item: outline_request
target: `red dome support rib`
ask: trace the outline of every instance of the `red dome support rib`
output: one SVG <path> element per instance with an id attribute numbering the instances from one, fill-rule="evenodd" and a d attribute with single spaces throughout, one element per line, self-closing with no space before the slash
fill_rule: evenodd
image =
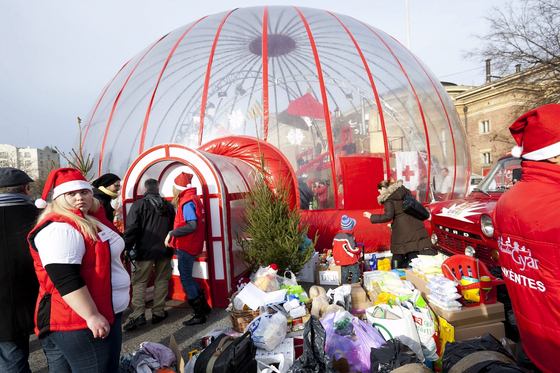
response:
<path id="1" fill-rule="evenodd" d="M 164 36 L 154 43 L 139 60 L 131 71 L 127 77 L 116 98 L 113 104 L 109 118 L 107 122 L 100 151 L 99 158 L 99 170 L 98 172 L 100 176 L 102 173 L 102 166 L 106 141 L 109 131 L 112 120 L 118 103 L 122 93 L 127 85 L 131 77 L 139 65 L 150 51 L 162 40 L 166 37 Z"/>
<path id="2" fill-rule="evenodd" d="M 267 33 L 268 23 L 268 6 L 265 6 L 263 14 L 262 41 L 262 59 L 263 67 L 262 71 L 263 79 L 263 122 L 263 138 L 266 143 L 268 136 L 269 108 L 268 85 L 268 37 Z"/>
<path id="3" fill-rule="evenodd" d="M 390 165 L 389 148 L 388 143 L 386 126 L 382 107 L 376 86 L 368 64 L 362 51 L 354 37 L 347 27 L 340 21 L 340 19 L 330 12 L 327 12 L 337 20 L 342 26 L 346 31 L 350 37 L 359 54 L 371 84 L 376 102 L 377 107 L 380 118 L 382 128 L 385 151 L 385 159 L 388 178 L 387 176 L 388 180 L 390 176 Z"/>
<path id="4" fill-rule="evenodd" d="M 139 155 L 144 151 L 145 138 L 150 115 L 156 92 L 158 88 L 163 74 L 167 66 L 175 51 L 183 39 L 186 35 L 192 28 L 206 17 L 203 17 L 191 25 L 179 38 L 173 47 L 165 61 L 158 77 L 158 79 L 154 87 L 150 101 L 147 108 L 145 117 L 142 129 L 141 137 L 139 149 Z"/>
<path id="5" fill-rule="evenodd" d="M 323 104 L 329 147 L 329 157 L 332 165 L 330 165 L 333 182 L 336 182 L 335 161 L 332 130 L 331 127 L 331 123 L 328 106 L 328 102 L 326 94 L 326 90 L 320 61 L 317 49 L 317 47 L 308 23 L 305 17 L 299 8 L 295 7 L 294 8 L 298 13 L 305 27 L 313 53 L 317 70 L 317 74 L 319 82 Z M 339 205 L 339 194 L 334 192 L 335 206 Z"/>
<path id="6" fill-rule="evenodd" d="M 430 148 L 429 135 L 424 114 L 423 109 L 419 100 L 415 89 L 407 73 L 401 63 L 399 59 L 394 52 L 385 41 L 380 37 L 378 33 L 373 30 L 370 26 L 362 22 L 360 22 L 376 35 L 379 39 L 387 48 L 389 52 L 390 52 L 401 69 L 408 82 L 418 106 L 419 111 L 421 116 L 426 138 L 426 148 L 427 150 L 429 163 L 431 163 L 431 153 Z M 428 180 L 430 180 L 431 167 L 428 167 L 427 174 L 428 172 Z M 427 188 L 427 195 L 429 192 L 429 184 Z"/>
<path id="7" fill-rule="evenodd" d="M 217 31 L 212 45 L 211 52 L 209 57 L 202 95 L 201 106 L 200 120 L 199 131 L 198 146 L 202 145 L 203 132 L 207 98 L 208 93 L 208 89 L 211 71 L 213 59 L 221 30 L 226 20 L 237 8 L 228 13 L 222 20 L 219 26 Z"/>

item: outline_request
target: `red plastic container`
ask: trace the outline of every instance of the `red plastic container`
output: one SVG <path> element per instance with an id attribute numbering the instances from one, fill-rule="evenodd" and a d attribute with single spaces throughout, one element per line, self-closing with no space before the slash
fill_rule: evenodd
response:
<path id="1" fill-rule="evenodd" d="M 503 280 L 493 277 L 485 264 L 477 259 L 466 255 L 453 255 L 442 263 L 442 272 L 445 277 L 452 280 L 460 281 L 463 276 L 471 277 L 480 280 L 482 276 L 488 276 L 491 282 L 484 282 L 480 281 L 469 285 L 463 285 L 459 284 L 457 287 L 459 295 L 464 290 L 480 289 L 480 301 L 475 303 L 461 298 L 461 302 L 466 306 L 471 307 L 480 305 L 482 303 L 489 304 L 497 302 L 497 291 L 496 286 L 505 284 Z M 490 290 L 481 287 L 484 285 L 492 285 Z"/>

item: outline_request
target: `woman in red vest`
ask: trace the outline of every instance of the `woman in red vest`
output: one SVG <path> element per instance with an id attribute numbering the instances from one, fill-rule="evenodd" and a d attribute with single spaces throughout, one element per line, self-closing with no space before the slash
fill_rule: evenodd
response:
<path id="1" fill-rule="evenodd" d="M 182 323 L 187 326 L 206 323 L 206 315 L 210 313 L 211 309 L 207 302 L 204 292 L 199 286 L 192 276 L 193 268 L 196 256 L 202 253 L 206 236 L 206 230 L 205 211 L 202 202 L 198 196 L 196 188 L 191 185 L 193 175 L 183 172 L 175 178 L 173 188 L 173 203 L 177 209 L 174 224 L 174 228 L 165 239 L 165 245 L 177 249 L 178 266 L 181 283 L 194 313 L 193 317 Z"/>
<path id="2" fill-rule="evenodd" d="M 119 260 L 125 243 L 112 224 L 108 221 L 93 194 L 91 186 L 78 170 L 71 168 L 61 168 L 50 172 L 41 199 L 36 201 L 37 208 L 46 208 L 39 218 L 38 223 L 29 235 L 30 249 L 40 287 L 35 314 L 35 329 L 48 361 L 50 372 L 118 372 L 122 339 L 121 318 L 129 303 L 130 278 Z M 52 202 L 47 205 L 46 198 L 53 186 Z"/>

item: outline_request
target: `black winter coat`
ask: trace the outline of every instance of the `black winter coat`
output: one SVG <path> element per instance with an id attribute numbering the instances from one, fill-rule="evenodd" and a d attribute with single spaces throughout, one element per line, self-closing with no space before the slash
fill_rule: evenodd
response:
<path id="1" fill-rule="evenodd" d="M 175 216 L 175 212 L 172 204 L 163 198 L 156 192 L 146 192 L 143 198 L 134 202 L 131 207 L 126 217 L 126 227 L 123 236 L 127 250 L 135 248 L 137 255 L 136 260 L 141 261 L 172 257 L 172 248 L 164 246 L 164 241 L 169 231 L 173 230 L 173 224 Z"/>
<path id="2" fill-rule="evenodd" d="M 114 209 L 111 205 L 111 200 L 112 200 L 111 196 L 110 196 L 106 194 L 102 191 L 94 187 L 93 188 L 93 194 L 95 198 L 99 200 L 100 204 L 104 207 L 105 211 L 105 214 L 108 220 L 112 223 L 113 223 L 114 217 Z"/>
<path id="3" fill-rule="evenodd" d="M 39 211 L 30 201 L 28 204 L 5 206 L 0 205 L 0 321 L 0 342 L 8 342 L 20 337 L 26 337 L 33 333 L 34 327 L 34 314 L 38 293 L 39 286 L 36 276 L 27 237 L 31 229 L 35 226 Z"/>
<path id="4" fill-rule="evenodd" d="M 371 223 L 384 223 L 392 221 L 391 250 L 392 254 L 404 254 L 421 251 L 432 246 L 428 233 L 423 222 L 403 212 L 403 199 L 410 191 L 402 185 L 402 181 L 400 180 L 389 186 L 385 192 L 378 197 L 378 202 L 384 205 L 384 214 L 380 215 L 371 215 L 370 220 Z"/>

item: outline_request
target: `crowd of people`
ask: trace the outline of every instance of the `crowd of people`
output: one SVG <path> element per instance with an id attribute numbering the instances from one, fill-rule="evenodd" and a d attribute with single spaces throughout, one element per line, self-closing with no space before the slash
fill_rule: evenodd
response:
<path id="1" fill-rule="evenodd" d="M 28 361 L 30 334 L 35 333 L 45 354 L 50 372 L 118 372 L 123 330 L 128 331 L 145 324 L 145 305 L 146 285 L 154 269 L 155 275 L 152 324 L 157 324 L 166 318 L 165 302 L 172 271 L 171 262 L 173 249 L 177 250 L 181 282 L 195 313 L 184 325 L 203 324 L 211 311 L 204 294 L 192 276 L 193 260 L 203 249 L 205 226 L 204 208 L 191 183 L 193 174 L 181 173 L 174 181 L 174 206 L 160 195 L 158 181 L 150 178 L 144 182 L 145 195 L 131 206 L 123 234 L 113 225 L 114 211 L 112 203 L 119 195 L 121 178 L 110 173 L 101 176 L 90 184 L 76 168 L 62 168 L 50 171 L 42 195 L 33 205 L 29 197 L 31 178 L 22 170 L 10 167 L 0 168 L 0 255 L 1 277 L 6 285 L 0 292 L 0 299 L 5 306 L 0 311 L 4 321 L 0 327 L 0 372 L 31 372 Z M 133 258 L 130 276 L 122 261 L 124 257 Z M 122 326 L 123 312 L 130 306 L 133 311 Z"/>
<path id="2" fill-rule="evenodd" d="M 23 170 L 4 166 L 0 171 L 0 278 L 4 285 L 0 290 L 0 300 L 4 306 L 0 310 L 0 372 L 31 372 L 28 361 L 30 333 L 36 334 L 44 351 L 51 372 L 118 372 L 123 330 L 132 330 L 145 324 L 145 296 L 147 283 L 153 270 L 155 274 L 152 324 L 156 324 L 168 317 L 165 304 L 173 251 L 177 252 L 180 280 L 194 313 L 183 324 L 187 326 L 205 323 L 207 315 L 212 311 L 204 292 L 192 276 L 195 259 L 203 250 L 206 227 L 204 207 L 192 183 L 193 175 L 183 172 L 174 179 L 172 204 L 161 196 L 157 180 L 149 179 L 144 182 L 145 195 L 131 205 L 123 235 L 113 224 L 114 213 L 111 202 L 119 196 L 121 178 L 113 174 L 104 174 L 91 184 L 77 169 L 61 168 L 50 172 L 41 198 L 32 203 L 29 198 L 31 178 Z M 560 315 L 553 305 L 559 294 L 558 278 L 560 243 L 560 216 L 555 209 L 560 191 L 560 131 L 556 123 L 560 113 L 560 105 L 552 104 L 530 111 L 515 121 L 510 130 L 519 147 L 511 152 L 523 158 L 521 179 L 498 202 L 493 214 L 505 282 L 511 297 L 521 338 L 528 355 L 542 371 L 555 371 L 555 351 L 560 348 Z M 403 212 L 403 198 L 412 192 L 404 187 L 402 181 L 384 180 L 378 184 L 378 201 L 384 208 L 383 214 L 362 213 L 372 224 L 391 223 L 392 268 L 405 268 L 411 260 L 432 246 L 423 222 Z M 343 266 L 343 277 L 357 271 L 360 252 L 353 235 L 356 220 L 345 215 L 341 219 L 341 231 L 335 236 L 333 253 L 335 262 Z M 326 183 L 319 181 L 313 187 L 300 191 L 305 198 L 305 207 L 313 205 L 314 195 L 319 208 L 326 208 Z M 443 189 L 448 199 L 451 191 L 449 171 L 443 168 Z M 122 263 L 122 253 L 134 260 L 130 276 Z M 419 200 L 425 199 L 427 180 L 423 178 L 417 190 Z M 131 305 L 132 313 L 122 326 L 123 312 Z"/>

